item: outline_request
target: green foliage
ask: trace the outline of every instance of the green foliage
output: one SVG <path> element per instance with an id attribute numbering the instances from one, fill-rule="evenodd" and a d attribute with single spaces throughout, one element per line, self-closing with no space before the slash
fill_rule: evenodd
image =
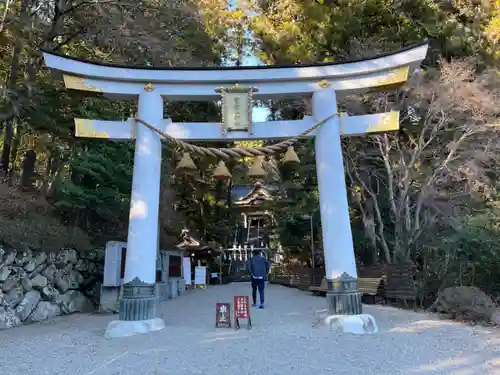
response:
<path id="1" fill-rule="evenodd" d="M 126 239 L 134 146 L 130 143 L 75 139 L 73 118 L 122 120 L 136 112 L 136 103 L 84 96 L 64 89 L 62 82 L 42 66 L 39 49 L 45 47 L 74 56 L 105 62 L 150 66 L 173 66 L 241 64 L 250 53 L 259 56 L 264 64 L 327 62 L 370 56 L 397 49 L 430 38 L 431 48 L 426 64 L 436 67 L 438 58 L 477 56 L 482 67 L 499 59 L 500 5 L 498 0 L 483 1 L 457 0 L 450 1 L 418 0 L 405 1 L 369 0 L 306 1 L 301 0 L 235 1 L 216 0 L 107 2 L 59 0 L 35 8 L 30 1 L 18 2 L 8 10 L 0 7 L 0 77 L 0 120 L 2 124 L 3 160 L 7 161 L 9 182 L 15 184 L 26 152 L 35 150 L 37 165 L 34 184 L 30 188 L 46 202 L 41 206 L 6 195 L 0 207 L 0 240 L 12 246 L 30 246 L 52 250 L 65 246 L 88 248 L 91 241 L 101 244 L 107 239 Z M 177 173 L 174 168 L 181 155 L 179 150 L 166 147 L 164 151 L 160 214 L 162 244 L 175 238 L 183 227 L 199 232 L 203 240 L 214 239 L 222 245 L 229 245 L 236 220 L 229 196 L 232 183 L 247 183 L 245 172 L 252 160 L 244 159 L 227 163 L 234 177 L 228 185 L 210 178 L 217 160 L 194 157 L 200 172 L 188 176 Z M 465 208 L 465 220 L 458 225 L 440 221 L 435 239 L 419 250 L 429 274 L 447 285 L 455 283 L 476 284 L 493 291 L 499 282 L 496 270 L 500 267 L 497 223 L 500 212 L 493 206 L 476 214 Z M 310 214 L 312 218 L 315 248 L 321 251 L 321 230 L 313 142 L 301 142 L 295 147 L 302 163 L 297 167 L 279 166 L 279 160 L 269 160 L 264 167 L 274 174 L 266 182 L 279 185 L 275 202 L 269 205 L 277 221 L 276 234 L 284 248 L 309 255 L 311 244 Z M 167 102 L 164 115 L 176 121 L 220 121 L 220 108 L 217 103 L 191 103 Z M 363 215 L 353 203 L 351 209 L 355 247 L 360 258 L 376 261 L 383 259 L 374 239 L 368 237 Z M 386 180 L 381 180 L 377 195 L 388 246 L 396 247 L 396 226 L 390 212 Z M 307 105 L 297 101 L 260 103 L 270 108 L 272 119 L 297 119 L 308 113 Z M 410 172 L 411 187 L 419 190 L 434 165 L 423 160 Z M 366 139 L 346 141 L 346 154 L 373 149 L 373 142 Z M 363 97 L 357 103 L 364 113 L 371 113 L 373 97 Z M 369 198 L 354 186 L 349 186 L 355 191 L 350 198 L 368 202 Z M 450 130 L 439 142 L 451 141 L 455 133 Z M 393 169 L 400 172 L 401 165 L 391 160 Z M 434 147 L 429 153 L 440 154 L 440 147 Z M 401 132 L 412 138 L 415 134 L 411 130 Z M 235 146 L 230 143 L 206 146 Z M 42 17 L 47 13 L 55 15 L 49 19 Z M 379 160 L 368 167 L 379 167 Z"/>
<path id="2" fill-rule="evenodd" d="M 254 17 L 249 6 L 249 2 L 240 0 L 233 1 L 219 0 L 197 0 L 196 5 L 202 14 L 207 34 L 211 36 L 213 41 L 213 45 L 221 58 L 221 62 L 227 65 L 234 65 L 239 66 L 243 64 L 244 58 L 249 56 L 253 53 L 254 42 L 252 24 Z"/>
<path id="3" fill-rule="evenodd" d="M 63 0 L 39 5 L 25 0 L 0 9 L 0 76 L 7 85 L 0 84 L 0 120 L 3 148 L 2 164 L 6 166 L 7 180 L 15 186 L 19 174 L 23 173 L 23 159 L 26 152 L 36 152 L 36 169 L 32 186 L 23 186 L 23 189 L 35 190 L 53 206 L 42 214 L 48 216 L 46 221 L 60 232 L 45 230 L 47 234 L 65 238 L 56 222 L 62 221 L 69 231 L 86 231 L 92 240 L 101 244 L 107 239 L 126 239 L 133 158 L 132 144 L 74 139 L 74 118 L 114 120 L 124 119 L 136 112 L 136 101 L 112 101 L 99 96 L 89 96 L 84 93 L 66 90 L 59 76 L 44 67 L 40 52 L 41 47 L 74 56 L 102 62 L 152 66 L 215 65 L 222 58 L 213 46 L 215 40 L 205 30 L 194 4 L 180 1 L 161 2 L 148 0 L 129 2 L 76 2 L 72 0 Z M 218 114 L 218 108 L 210 103 L 187 105 L 167 102 L 167 114 L 176 120 L 206 121 Z M 32 223 L 45 221 L 31 216 L 19 220 Z M 9 229 L 13 237 L 7 242 L 15 242 L 15 231 Z M 37 248 L 41 241 L 35 240 Z M 54 15 L 47 19 L 46 14 Z"/>
<path id="4" fill-rule="evenodd" d="M 234 224 L 233 212 L 230 207 L 229 191 L 230 193 L 231 183 L 216 181 L 211 177 L 217 161 L 209 158 L 195 158 L 195 162 L 199 168 L 199 172 L 188 175 L 184 175 L 176 172 L 170 185 L 177 195 L 174 203 L 174 207 L 177 214 L 184 218 L 183 226 L 200 233 L 201 238 L 205 240 L 214 240 L 224 246 L 228 244 L 231 237 Z"/>
<path id="5" fill-rule="evenodd" d="M 319 197 L 317 185 L 314 150 L 314 146 L 312 140 L 295 144 L 296 151 L 300 157 L 301 163 L 295 166 L 293 165 L 279 164 L 280 179 L 279 188 L 275 193 L 275 199 L 268 207 L 275 212 L 275 219 L 277 223 L 276 233 L 282 246 L 290 251 L 295 253 L 306 252 L 311 253 L 311 233 L 317 253 L 321 251 L 321 231 L 319 209 Z M 311 216 L 312 218 L 312 234 L 311 231 Z"/>
<path id="6" fill-rule="evenodd" d="M 453 232 L 449 232 L 449 236 L 442 238 L 441 243 L 443 253 L 448 257 L 445 263 L 449 267 L 443 281 L 444 285 L 454 284 L 467 285 L 475 285 L 488 292 L 500 292 L 500 275 L 498 271 L 500 267 L 500 202 L 495 201 L 488 204 L 486 208 L 477 213 L 468 215 Z"/>
<path id="7" fill-rule="evenodd" d="M 403 1 L 397 2 L 390 0 L 346 0 L 320 3 L 312 1 L 286 0 L 284 1 L 264 1 L 258 17 L 254 18 L 253 31 L 260 42 L 261 52 L 259 56 L 267 63 L 302 63 L 336 61 L 351 57 L 364 57 L 396 49 L 429 39 L 432 47 L 427 60 L 434 65 L 440 56 L 452 57 L 479 54 L 484 56 L 491 55 L 484 47 L 493 44 L 485 39 L 482 29 L 491 23 L 495 23 L 493 7 L 480 13 L 472 3 L 455 1 L 449 6 L 441 2 L 426 0 Z"/>
<path id="8" fill-rule="evenodd" d="M 121 143 L 105 141 L 91 141 L 82 147 L 78 147 L 69 163 L 70 173 L 71 178 L 59 180 L 56 186 L 57 191 L 54 201 L 54 207 L 62 214 L 67 217 L 73 217 L 77 220 L 76 224 L 93 231 L 108 231 L 122 227 L 130 204 L 130 193 L 132 178 L 133 154 L 133 145 L 129 143 Z"/>

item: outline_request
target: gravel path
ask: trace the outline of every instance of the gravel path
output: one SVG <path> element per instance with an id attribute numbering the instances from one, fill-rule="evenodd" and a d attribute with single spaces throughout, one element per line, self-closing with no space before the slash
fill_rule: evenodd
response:
<path id="1" fill-rule="evenodd" d="M 249 294 L 249 284 L 238 283 L 189 292 L 186 296 L 162 304 L 159 310 L 167 326 L 163 331 L 123 339 L 105 340 L 103 335 L 107 322 L 116 318 L 110 315 L 73 315 L 43 324 L 26 326 L 0 332 L 0 375 L 35 375 L 202 375 L 287 375 L 440 374 L 500 374 L 500 332 L 437 320 L 427 315 L 379 306 L 365 306 L 365 312 L 375 316 L 381 330 L 379 334 L 358 336 L 334 333 L 323 327 L 313 327 L 314 311 L 327 307 L 324 298 L 314 297 L 296 290 L 274 285 L 267 286 L 267 309 L 252 311 L 253 329 L 249 331 L 243 328 L 238 331 L 222 328 L 214 328 L 215 302 L 232 302 L 232 296 Z"/>

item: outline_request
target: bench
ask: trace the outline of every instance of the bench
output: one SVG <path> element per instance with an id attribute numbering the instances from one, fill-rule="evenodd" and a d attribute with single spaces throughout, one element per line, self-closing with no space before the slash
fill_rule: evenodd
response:
<path id="1" fill-rule="evenodd" d="M 416 274 L 415 266 L 411 264 L 401 264 L 397 265 L 387 265 L 385 273 L 386 273 L 385 298 L 391 300 L 395 300 L 398 305 L 402 301 L 405 307 L 408 307 L 408 301 L 413 301 L 414 309 L 416 309 L 417 303 L 417 292 L 415 286 L 415 272 Z"/>
<path id="2" fill-rule="evenodd" d="M 312 284 L 312 274 L 311 269 L 305 268 L 296 268 L 291 270 L 290 275 L 290 286 L 297 288 L 300 290 L 307 290 Z"/>
<path id="3" fill-rule="evenodd" d="M 358 267 L 358 289 L 360 293 L 364 296 L 370 296 L 372 304 L 377 302 L 377 297 L 384 300 L 385 294 L 385 265 L 381 264 L 366 266 L 362 266 Z"/>
<path id="4" fill-rule="evenodd" d="M 319 286 L 325 274 L 324 269 L 316 268 L 317 269 L 309 268 L 291 268 L 289 273 L 290 275 L 290 286 L 297 288 L 300 290 L 307 291 L 310 287 Z"/>
<path id="5" fill-rule="evenodd" d="M 384 298 L 384 282 L 383 277 L 373 278 L 358 278 L 358 291 L 364 295 L 368 295 L 373 297 L 374 303 L 377 296 Z M 327 282 L 325 278 L 324 278 L 319 286 L 311 286 L 308 290 L 314 294 L 312 295 L 318 295 L 325 296 L 328 290 L 327 287 Z"/>
<path id="6" fill-rule="evenodd" d="M 323 278 L 319 286 L 311 286 L 307 289 L 315 295 L 326 296 L 327 290 L 327 283 L 326 278 Z"/>
<path id="7" fill-rule="evenodd" d="M 318 286 L 323 278 L 324 276 L 324 269 L 320 268 L 291 267 L 277 266 L 273 266 L 271 272 L 269 279 L 270 283 L 297 288 L 301 290 L 307 291 L 310 286 Z"/>
<path id="8" fill-rule="evenodd" d="M 416 269 L 412 263 L 404 264 L 378 265 L 359 268 L 358 287 L 358 291 L 364 296 L 370 296 L 373 304 L 375 303 L 378 297 L 387 301 L 394 301 L 399 305 L 403 301 L 404 307 L 408 307 L 408 301 L 412 301 L 416 310 L 418 299 L 418 294 L 415 285 Z M 312 286 L 307 289 L 315 295 L 325 296 L 327 293 L 327 283 L 324 277 L 319 286 Z"/>
<path id="9" fill-rule="evenodd" d="M 362 277 L 358 278 L 358 291 L 364 296 L 371 296 L 372 303 L 377 303 L 377 297 L 384 298 L 385 296 L 385 279 L 382 275 L 381 277 Z"/>

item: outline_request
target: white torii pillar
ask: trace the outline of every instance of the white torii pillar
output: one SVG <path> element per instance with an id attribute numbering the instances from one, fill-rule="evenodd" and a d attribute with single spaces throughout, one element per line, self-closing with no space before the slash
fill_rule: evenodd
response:
<path id="1" fill-rule="evenodd" d="M 393 53 L 341 64 L 322 64 L 309 66 L 171 69 L 144 69 L 96 64 L 44 51 L 45 62 L 50 68 L 62 72 L 66 88 L 106 94 L 109 98 L 139 99 L 138 117 L 172 136 L 185 141 L 205 141 L 267 139 L 283 139 L 296 136 L 320 121 L 337 112 L 337 96 L 370 91 L 392 89 L 405 84 L 409 72 L 425 58 L 428 47 L 426 43 Z M 136 143 L 125 276 L 118 320 L 110 323 L 107 329 L 107 337 L 118 337 L 162 329 L 165 323 L 155 315 L 155 276 L 157 249 L 159 193 L 161 160 L 161 139 L 155 132 L 131 119 L 126 121 L 104 121 L 75 118 L 75 135 L 80 137 L 114 139 L 135 139 Z M 360 116 L 346 116 L 342 122 L 336 116 L 308 135 L 315 137 L 316 157 L 326 270 L 328 311 L 327 324 L 335 323 L 346 332 L 361 333 L 378 331 L 375 321 L 370 315 L 362 315 L 361 296 L 357 289 L 357 276 L 346 190 L 341 144 L 341 136 L 354 136 L 399 129 L 399 112 L 390 112 Z M 253 123 L 251 132 L 241 131 L 224 132 L 220 123 L 174 123 L 169 119 L 163 119 L 163 100 L 217 100 L 221 97 L 216 91 L 217 87 L 232 85 L 236 82 L 259 89 L 255 99 L 313 96 L 313 116 L 305 116 L 302 120 Z"/>
<path id="2" fill-rule="evenodd" d="M 159 242 L 158 222 L 162 151 L 161 136 L 145 126 L 132 127 L 136 139 L 134 158 L 134 164 L 127 243 L 126 264 L 123 291 L 119 311 L 119 320 L 110 322 L 105 335 L 111 338 L 132 335 L 138 333 L 159 330 L 165 328 L 165 323 L 161 318 L 157 318 L 155 313 L 157 300 L 155 290 L 157 261 Z M 152 90 L 146 88 L 139 94 L 138 103 L 138 116 L 151 123 L 160 123 L 163 119 L 163 98 Z"/>
<path id="3" fill-rule="evenodd" d="M 334 117 L 321 127 L 315 138 L 315 150 L 323 240 L 327 286 L 327 300 L 329 321 L 352 326 L 351 331 L 361 333 L 365 331 L 372 332 L 377 330 L 377 326 L 373 317 L 362 313 L 361 293 L 357 290 L 357 274 L 350 219 L 341 143 L 341 119 Z M 326 118 L 337 112 L 337 102 L 335 90 L 328 88 L 324 88 L 313 93 L 312 104 L 313 116 L 316 121 Z"/>

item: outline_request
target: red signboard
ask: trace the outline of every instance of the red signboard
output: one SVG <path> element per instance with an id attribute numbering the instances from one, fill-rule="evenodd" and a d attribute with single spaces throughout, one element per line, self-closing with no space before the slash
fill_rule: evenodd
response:
<path id="1" fill-rule="evenodd" d="M 249 298 L 248 296 L 234 296 L 234 306 L 235 324 L 236 329 L 240 328 L 239 319 L 248 319 L 248 324 L 247 328 L 250 329 L 252 325 L 251 324 Z"/>
<path id="2" fill-rule="evenodd" d="M 249 311 L 249 300 L 248 296 L 235 296 L 234 299 L 235 313 L 238 318 L 247 319 L 248 319 L 250 314 Z"/>
<path id="3" fill-rule="evenodd" d="M 218 327 L 223 326 L 227 327 L 231 327 L 230 303 L 216 303 L 216 322 L 215 326 Z"/>

